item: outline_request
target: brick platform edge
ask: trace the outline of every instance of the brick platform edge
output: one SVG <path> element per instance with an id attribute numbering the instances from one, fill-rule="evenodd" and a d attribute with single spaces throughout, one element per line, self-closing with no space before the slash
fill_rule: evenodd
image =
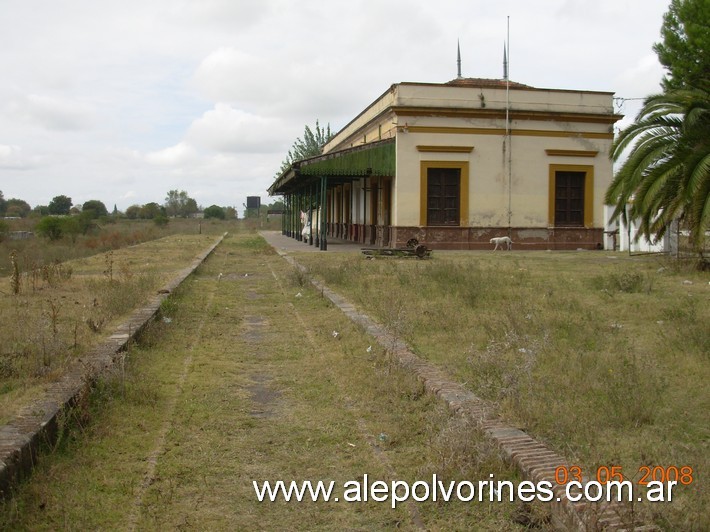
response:
<path id="1" fill-rule="evenodd" d="M 566 498 L 565 487 L 557 484 L 554 478 L 556 467 L 571 465 L 567 460 L 521 430 L 510 426 L 492 414 L 491 406 L 435 367 L 419 358 L 404 342 L 388 332 L 386 328 L 355 308 L 350 302 L 320 282 L 308 276 L 309 282 L 350 319 L 376 340 L 378 344 L 390 352 L 401 366 L 413 372 L 429 392 L 444 401 L 452 411 L 473 421 L 499 447 L 506 458 L 519 469 L 524 479 L 536 483 L 543 481 L 550 482 L 554 495 L 551 505 L 552 523 L 559 530 L 595 531 L 600 530 L 618 531 L 629 530 L 648 532 L 660 530 L 655 526 L 636 522 L 630 527 L 629 509 L 621 504 L 573 502 Z M 307 270 L 292 257 L 280 250 L 276 250 L 285 260 L 305 274 Z M 584 483 L 591 479 L 583 478 Z"/>
<path id="2" fill-rule="evenodd" d="M 74 362 L 61 379 L 48 385 L 42 397 L 26 407 L 10 422 L 0 428 L 0 498 L 11 498 L 13 487 L 23 479 L 28 477 L 37 461 L 40 448 L 44 445 L 51 446 L 56 443 L 60 427 L 60 421 L 90 390 L 93 383 L 106 371 L 111 368 L 131 341 L 139 335 L 149 321 L 156 316 L 163 301 L 190 275 L 199 267 L 224 239 L 226 232 L 209 248 L 194 259 L 191 265 L 178 272 L 175 277 L 153 296 L 144 307 L 135 310 L 126 321 L 117 327 L 110 336 L 90 353 Z"/>

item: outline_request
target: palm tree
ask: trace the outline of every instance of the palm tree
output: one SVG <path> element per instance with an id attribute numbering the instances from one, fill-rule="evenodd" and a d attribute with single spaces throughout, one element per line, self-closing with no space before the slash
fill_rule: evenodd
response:
<path id="1" fill-rule="evenodd" d="M 612 145 L 612 158 L 618 162 L 629 148 L 631 152 L 620 168 L 606 193 L 605 203 L 615 206 L 613 217 L 621 216 L 627 224 L 628 218 L 640 220 L 640 233 L 649 238 L 662 238 L 673 219 L 681 218 L 690 229 L 690 241 L 695 250 L 701 254 L 706 240 L 706 232 L 710 227 L 710 93 L 704 89 L 673 90 L 647 98 L 634 123 L 622 132 Z"/>

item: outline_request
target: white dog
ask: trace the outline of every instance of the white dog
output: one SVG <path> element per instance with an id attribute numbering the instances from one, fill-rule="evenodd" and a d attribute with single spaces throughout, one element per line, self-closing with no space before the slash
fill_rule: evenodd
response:
<path id="1" fill-rule="evenodd" d="M 502 237 L 495 237 L 490 239 L 490 244 L 495 244 L 494 251 L 500 248 L 502 250 L 505 245 L 507 250 L 512 250 L 512 246 L 513 242 L 507 235 Z"/>

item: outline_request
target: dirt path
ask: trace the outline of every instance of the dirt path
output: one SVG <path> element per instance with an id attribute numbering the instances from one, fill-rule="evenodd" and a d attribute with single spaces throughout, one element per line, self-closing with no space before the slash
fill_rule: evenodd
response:
<path id="1" fill-rule="evenodd" d="M 63 442 L 55 457 L 46 461 L 13 501 L 3 507 L 0 528 L 19 529 L 235 530 L 320 529 L 464 529 L 497 530 L 516 529 L 514 505 L 478 503 L 403 503 L 393 510 L 388 502 L 258 502 L 253 481 L 335 481 L 335 496 L 343 494 L 342 486 L 348 481 L 401 480 L 431 479 L 432 474 L 460 479 L 468 476 L 505 478 L 508 474 L 471 430 L 451 415 L 442 404 L 424 393 L 420 384 L 370 348 L 371 340 L 311 288 L 303 285 L 290 266 L 255 237 L 229 237 L 173 300 L 161 329 L 149 335 L 145 346 L 130 353 L 130 377 L 117 376 L 98 392 L 92 422 Z"/>

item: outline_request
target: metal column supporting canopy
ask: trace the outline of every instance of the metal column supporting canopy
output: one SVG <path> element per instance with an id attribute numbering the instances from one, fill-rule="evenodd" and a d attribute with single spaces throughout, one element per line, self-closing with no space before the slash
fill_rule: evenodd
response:
<path id="1" fill-rule="evenodd" d="M 304 209 L 313 211 L 314 205 L 319 215 L 316 243 L 322 251 L 327 249 L 327 235 L 329 214 L 327 195 L 329 188 L 354 182 L 365 177 L 391 177 L 395 175 L 396 160 L 395 139 L 391 138 L 313 157 L 295 162 L 279 176 L 268 190 L 270 195 L 284 194 L 290 213 L 290 226 L 285 230 L 298 240 L 302 240 L 301 233 L 300 211 Z"/>

